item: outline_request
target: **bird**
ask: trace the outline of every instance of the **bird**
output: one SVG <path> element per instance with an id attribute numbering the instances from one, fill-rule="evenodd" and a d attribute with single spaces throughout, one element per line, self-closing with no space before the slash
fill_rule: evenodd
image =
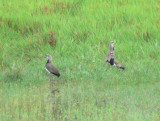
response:
<path id="1" fill-rule="evenodd" d="M 54 74 L 55 76 L 59 77 L 60 76 L 60 72 L 59 71 L 52 63 L 52 56 L 48 54 L 46 56 L 47 60 L 48 59 L 46 64 L 45 67 L 48 73 Z"/>
<path id="2" fill-rule="evenodd" d="M 52 91 L 53 87 L 53 79 L 52 74 L 58 77 L 60 76 L 60 72 L 59 71 L 52 63 L 52 56 L 48 54 L 46 55 L 47 61 L 47 62 L 45 66 L 45 67 L 47 71 L 50 75 L 49 74 L 50 80 L 50 88 Z"/>
<path id="3" fill-rule="evenodd" d="M 118 68 L 122 69 L 126 69 L 125 68 L 121 63 L 116 60 L 115 59 L 114 45 L 115 44 L 112 40 L 109 45 L 110 48 L 107 54 L 106 63 L 107 61 L 110 65 L 115 66 Z"/>
<path id="4" fill-rule="evenodd" d="M 111 41 L 109 46 L 110 48 L 107 54 L 107 57 L 106 62 L 108 62 L 112 65 L 114 65 L 115 52 L 114 51 L 114 43 L 115 42 Z"/>

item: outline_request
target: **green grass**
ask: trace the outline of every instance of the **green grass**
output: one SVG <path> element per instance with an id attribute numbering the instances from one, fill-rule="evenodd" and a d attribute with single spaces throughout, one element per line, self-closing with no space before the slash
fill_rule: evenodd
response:
<path id="1" fill-rule="evenodd" d="M 44 0 L 30 0 L 26 1 L 16 0 L 1 0 L 0 3 L 0 89 L 0 120 L 4 121 L 13 120 L 11 121 L 24 120 L 48 121 L 55 120 L 59 121 L 90 120 L 98 121 L 105 120 L 121 120 L 125 121 L 134 120 L 147 120 L 156 121 L 160 120 L 160 55 L 160 0 Z M 60 90 L 52 95 L 50 88 L 49 76 L 44 68 L 46 61 L 45 54 L 51 54 L 53 57 L 53 62 L 59 69 L 61 74 L 61 78 L 54 77 L 54 89 Z M 116 41 L 115 48 L 116 58 L 127 68 L 123 71 L 109 65 L 105 62 L 110 41 Z"/>

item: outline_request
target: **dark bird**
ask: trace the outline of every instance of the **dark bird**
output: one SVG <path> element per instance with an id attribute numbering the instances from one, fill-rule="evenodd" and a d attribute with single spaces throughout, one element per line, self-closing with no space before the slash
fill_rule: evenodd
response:
<path id="1" fill-rule="evenodd" d="M 46 55 L 47 60 L 48 58 L 46 65 L 45 66 L 47 71 L 52 74 L 56 75 L 58 78 L 60 75 L 59 71 L 52 63 L 52 56 L 50 55 Z"/>
<path id="2" fill-rule="evenodd" d="M 109 46 L 110 48 L 107 54 L 107 57 L 106 62 L 110 63 L 110 65 L 115 66 L 118 68 L 123 69 L 125 69 L 125 67 L 120 63 L 116 60 L 115 59 L 114 45 L 114 43 L 115 42 L 111 41 Z"/>

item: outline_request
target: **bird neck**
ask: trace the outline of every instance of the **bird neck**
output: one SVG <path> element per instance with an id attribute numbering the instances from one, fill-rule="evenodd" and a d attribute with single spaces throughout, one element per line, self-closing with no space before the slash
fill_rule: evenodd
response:
<path id="1" fill-rule="evenodd" d="M 110 51 L 114 51 L 114 47 L 110 46 Z"/>
<path id="2" fill-rule="evenodd" d="M 50 61 L 48 58 L 47 63 L 51 63 L 51 59 Z"/>

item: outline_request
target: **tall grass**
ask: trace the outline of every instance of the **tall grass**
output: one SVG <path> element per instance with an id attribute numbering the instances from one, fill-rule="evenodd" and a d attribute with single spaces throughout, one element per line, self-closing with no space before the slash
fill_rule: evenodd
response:
<path id="1" fill-rule="evenodd" d="M 29 0 L 25 1 L 17 0 L 1 0 L 0 3 L 0 84 L 0 120 L 4 121 L 9 120 L 58 120 L 111 120 L 160 120 L 160 65 L 159 63 L 160 59 L 160 9 L 158 0 L 106 0 L 44 0 Z M 52 93 L 49 88 L 49 76 L 44 68 L 46 62 L 45 55 L 49 53 L 53 56 L 53 62 L 59 69 L 61 74 L 61 78 L 54 77 L 54 88 Z M 109 47 L 109 41 L 116 41 L 115 48 L 116 58 L 127 68 L 123 71 L 105 64 L 106 55 Z"/>

